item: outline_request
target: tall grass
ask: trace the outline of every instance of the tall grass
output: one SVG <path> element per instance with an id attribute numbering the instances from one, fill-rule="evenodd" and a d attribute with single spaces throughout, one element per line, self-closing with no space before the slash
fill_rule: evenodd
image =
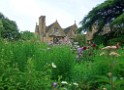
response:
<path id="1" fill-rule="evenodd" d="M 84 51 L 84 55 L 85 55 L 81 62 L 75 62 L 76 56 L 76 55 L 72 53 L 69 46 L 63 45 L 48 46 L 47 44 L 35 41 L 27 41 L 9 42 L 5 40 L 1 40 L 0 43 L 0 90 L 49 90 L 56 89 L 52 87 L 52 83 L 55 82 L 59 85 L 55 88 L 61 90 L 62 88 L 66 88 L 69 90 L 102 90 L 106 88 L 109 90 L 111 90 L 110 76 L 109 78 L 108 74 L 111 70 L 112 61 L 115 60 L 114 69 L 113 67 L 112 74 L 113 74 L 112 79 L 113 77 L 115 81 L 113 84 L 117 87 L 114 89 L 119 90 L 124 90 L 122 89 L 124 86 L 123 82 L 124 74 L 124 61 L 123 63 L 124 54 L 122 49 L 118 50 L 118 53 L 122 56 L 115 58 L 114 58 L 110 56 L 100 56 L 101 50 L 94 50 L 92 56 L 89 57 L 89 51 Z M 61 81 L 67 81 L 69 85 L 62 85 Z M 54 63 L 56 67 L 52 67 L 51 63 Z M 78 85 L 74 87 L 73 83 L 78 83 Z M 118 83 L 119 81 L 119 84 L 115 84 Z"/>
<path id="2" fill-rule="evenodd" d="M 54 81 L 58 79 L 58 76 L 62 76 L 62 80 L 71 80 L 71 75 L 73 66 L 74 58 L 70 51 L 69 47 L 65 46 L 56 46 L 48 48 L 47 44 L 46 44 L 39 42 L 30 41 L 24 42 L 26 41 L 13 42 L 9 42 L 5 40 L 6 41 L 0 41 L 0 65 L 1 63 L 0 70 L 0 88 L 2 88 L 4 90 L 6 88 L 8 89 L 13 88 L 17 89 L 24 88 L 28 90 L 50 90 L 52 81 Z M 52 68 L 51 63 L 53 62 L 55 63 L 57 67 L 56 69 Z"/>

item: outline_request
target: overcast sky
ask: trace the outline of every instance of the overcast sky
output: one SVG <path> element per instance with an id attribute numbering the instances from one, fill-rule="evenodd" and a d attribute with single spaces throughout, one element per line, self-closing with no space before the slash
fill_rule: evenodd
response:
<path id="1" fill-rule="evenodd" d="M 57 20 L 62 28 L 65 28 L 75 23 L 73 22 L 76 21 L 76 23 L 79 27 L 79 22 L 82 20 L 85 15 L 87 15 L 90 10 L 97 5 L 105 1 L 106 0 L 0 0 L 0 13 L 1 11 L 4 15 L 5 16 L 12 20 L 16 21 L 17 24 L 20 31 L 24 31 L 27 30 L 33 32 L 34 32 L 35 26 L 37 21 L 38 24 L 38 20 L 39 16 L 44 15 L 46 16 L 46 24 L 47 26 L 51 24 Z"/>

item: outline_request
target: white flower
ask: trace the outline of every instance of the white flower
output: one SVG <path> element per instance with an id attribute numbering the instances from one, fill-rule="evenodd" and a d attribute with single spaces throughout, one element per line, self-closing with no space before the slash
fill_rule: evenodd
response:
<path id="1" fill-rule="evenodd" d="M 47 50 L 50 50 L 52 48 L 47 48 Z"/>
<path id="2" fill-rule="evenodd" d="M 79 48 L 81 46 L 76 46 L 76 48 Z"/>
<path id="3" fill-rule="evenodd" d="M 4 51 L 3 47 L 2 50 L 3 51 Z"/>
<path id="4" fill-rule="evenodd" d="M 112 73 L 110 72 L 109 71 L 108 76 L 112 76 Z"/>
<path id="5" fill-rule="evenodd" d="M 102 52 L 101 54 L 100 52 L 100 56 L 105 55 L 105 52 Z"/>
<path id="6" fill-rule="evenodd" d="M 65 81 L 60 82 L 63 84 L 69 84 Z"/>
<path id="7" fill-rule="evenodd" d="M 112 52 L 108 55 L 113 56 L 117 56 L 115 57 L 121 56 L 119 54 L 115 52 Z"/>
<path id="8" fill-rule="evenodd" d="M 123 80 L 123 77 L 121 77 L 120 80 Z"/>
<path id="9" fill-rule="evenodd" d="M 69 86 L 72 86 L 72 84 L 69 84 Z"/>
<path id="10" fill-rule="evenodd" d="M 63 88 L 63 90 L 67 90 L 67 88 Z"/>
<path id="11" fill-rule="evenodd" d="M 103 90 L 107 90 L 107 88 L 103 88 Z"/>
<path id="12" fill-rule="evenodd" d="M 52 61 L 52 67 L 55 68 L 56 68 L 56 66 Z"/>
<path id="13" fill-rule="evenodd" d="M 115 46 L 107 46 L 101 49 L 104 50 L 114 50 L 118 48 Z"/>
<path id="14" fill-rule="evenodd" d="M 74 42 L 74 45 L 78 45 L 78 42 Z"/>
<path id="15" fill-rule="evenodd" d="M 73 85 L 78 86 L 78 83 L 73 83 Z"/>

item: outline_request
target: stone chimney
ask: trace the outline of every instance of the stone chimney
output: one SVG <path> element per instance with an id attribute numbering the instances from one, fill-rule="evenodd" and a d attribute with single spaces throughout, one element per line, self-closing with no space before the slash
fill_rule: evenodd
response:
<path id="1" fill-rule="evenodd" d="M 39 19 L 39 34 L 43 37 L 45 36 L 46 30 L 45 32 L 46 28 L 45 16 L 40 16 Z"/>

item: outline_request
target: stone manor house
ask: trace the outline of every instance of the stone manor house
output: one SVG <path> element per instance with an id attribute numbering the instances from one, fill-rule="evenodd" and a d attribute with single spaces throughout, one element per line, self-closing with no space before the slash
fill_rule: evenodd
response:
<path id="1" fill-rule="evenodd" d="M 72 25 L 66 28 L 62 28 L 59 24 L 57 20 L 50 25 L 48 26 L 46 26 L 46 19 L 45 21 L 46 16 L 40 16 L 39 19 L 39 25 L 36 24 L 35 30 L 35 34 L 39 36 L 40 37 L 42 42 L 48 42 L 53 41 L 53 43 L 56 43 L 60 41 L 61 39 L 61 42 L 67 42 L 70 41 L 68 42 L 72 41 L 75 36 L 76 36 L 77 32 L 77 26 L 75 22 L 73 25 Z"/>

